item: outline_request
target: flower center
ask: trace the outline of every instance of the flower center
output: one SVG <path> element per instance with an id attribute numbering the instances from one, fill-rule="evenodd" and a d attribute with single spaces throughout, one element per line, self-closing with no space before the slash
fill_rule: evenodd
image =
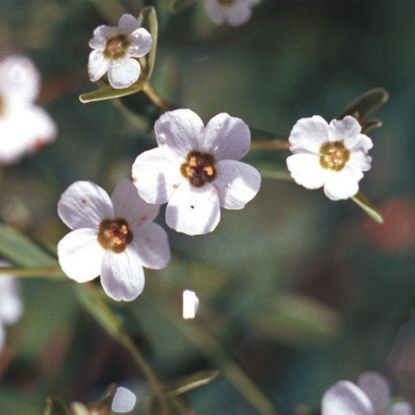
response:
<path id="1" fill-rule="evenodd" d="M 127 221 L 123 219 L 105 219 L 99 224 L 98 236 L 98 240 L 101 245 L 104 249 L 110 249 L 116 253 L 120 253 L 124 251 L 127 245 L 131 242 L 133 238 L 133 234 L 129 228 Z"/>
<path id="2" fill-rule="evenodd" d="M 219 4 L 220 4 L 224 6 L 230 6 L 235 3 L 236 0 L 218 0 Z"/>
<path id="3" fill-rule="evenodd" d="M 339 141 L 333 142 L 327 142 L 321 145 L 319 153 L 320 155 L 320 164 L 323 168 L 331 170 L 338 171 L 342 170 L 349 159 L 350 155 L 349 150 L 345 147 L 343 143 Z"/>
<path id="4" fill-rule="evenodd" d="M 181 165 L 181 172 L 184 177 L 188 179 L 191 184 L 196 187 L 202 187 L 205 183 L 213 180 L 216 176 L 216 170 L 214 166 L 215 162 L 214 158 L 211 154 L 198 152 L 199 151 L 192 151 L 188 153 L 186 158 L 186 162 Z"/>
<path id="5" fill-rule="evenodd" d="M 106 45 L 104 53 L 105 57 L 109 59 L 116 59 L 120 58 L 124 56 L 127 50 L 130 45 L 129 41 L 125 35 L 122 34 L 115 37 L 108 39 Z"/>

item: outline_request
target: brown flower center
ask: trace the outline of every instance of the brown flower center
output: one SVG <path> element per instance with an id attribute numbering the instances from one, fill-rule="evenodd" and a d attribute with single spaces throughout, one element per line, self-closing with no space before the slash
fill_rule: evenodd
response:
<path id="1" fill-rule="evenodd" d="M 202 187 L 206 182 L 210 182 L 216 177 L 215 160 L 211 154 L 198 152 L 199 151 L 192 151 L 188 153 L 186 158 L 186 162 L 181 165 L 181 172 L 184 177 L 188 179 L 191 184 L 196 187 Z"/>
<path id="2" fill-rule="evenodd" d="M 115 37 L 108 39 L 105 47 L 104 56 L 109 59 L 116 59 L 120 58 L 124 56 L 127 50 L 130 45 L 130 43 L 126 35 L 122 34 Z"/>
<path id="3" fill-rule="evenodd" d="M 319 153 L 320 157 L 320 164 L 323 168 L 331 170 L 338 171 L 342 170 L 349 159 L 350 153 L 348 149 L 344 145 L 341 141 L 336 141 L 334 142 L 327 142 L 321 145 Z"/>
<path id="4" fill-rule="evenodd" d="M 110 249 L 116 253 L 120 253 L 124 251 L 127 245 L 131 242 L 133 238 L 133 234 L 129 228 L 128 222 L 123 219 L 105 219 L 99 224 L 98 236 L 98 240 L 101 245 L 104 249 Z"/>
<path id="5" fill-rule="evenodd" d="M 218 0 L 219 4 L 220 4 L 224 6 L 230 6 L 235 3 L 236 0 Z"/>

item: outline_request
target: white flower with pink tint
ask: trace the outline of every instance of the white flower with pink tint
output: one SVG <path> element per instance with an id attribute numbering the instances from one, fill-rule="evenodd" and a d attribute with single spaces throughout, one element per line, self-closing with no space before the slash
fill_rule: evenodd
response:
<path id="1" fill-rule="evenodd" d="M 206 12 L 210 19 L 216 24 L 220 25 L 226 23 L 232 26 L 238 26 L 247 22 L 252 17 L 252 7 L 258 4 L 262 0 L 205 0 L 205 6 Z"/>
<path id="2" fill-rule="evenodd" d="M 32 153 L 40 147 L 54 139 L 56 135 L 56 127 L 54 122 L 46 111 L 34 103 L 39 94 L 40 84 L 40 76 L 35 66 L 28 58 L 17 55 L 12 55 L 0 61 L 0 164 L 8 164 L 15 163 L 28 153 Z"/>
<path id="3" fill-rule="evenodd" d="M 308 189 L 315 189 L 323 187 L 327 197 L 333 200 L 347 199 L 356 195 L 359 190 L 359 182 L 363 177 L 363 172 L 370 170 L 372 158 L 367 153 L 373 146 L 372 140 L 361 132 L 362 128 L 358 121 L 352 116 L 346 116 L 341 120 L 332 120 L 329 125 L 321 116 L 316 115 L 309 118 L 303 118 L 297 121 L 292 130 L 289 137 L 290 149 L 294 154 L 287 158 L 287 166 L 296 183 Z"/>
<path id="4" fill-rule="evenodd" d="M 0 275 L 0 350 L 4 347 L 6 338 L 5 327 L 16 323 L 21 317 L 23 310 L 23 304 L 22 304 L 18 281 L 11 276 L 5 275 Z M 7 267 L 11 265 L 4 261 L 0 261 L 0 274 L 1 272 L 1 267 Z"/>
<path id="5" fill-rule="evenodd" d="M 339 381 L 325 392 L 322 399 L 322 415 L 413 415 L 413 410 L 412 405 L 405 401 L 394 402 L 391 397 L 390 389 L 388 381 L 381 375 L 375 372 L 364 372 L 359 376 L 357 385 L 349 381 Z"/>
<path id="6" fill-rule="evenodd" d="M 98 80 L 106 73 L 108 73 L 108 79 L 111 86 L 118 89 L 129 87 L 139 79 L 141 72 L 141 67 L 139 62 L 136 58 L 143 57 L 150 51 L 152 43 L 152 38 L 150 33 L 145 29 L 141 27 L 141 22 L 136 18 L 129 14 L 123 14 L 119 20 L 117 27 L 105 25 L 98 26 L 93 33 L 93 38 L 89 41 L 89 45 L 93 50 L 89 56 L 88 69 L 90 80 L 94 82 Z"/>
<path id="7" fill-rule="evenodd" d="M 155 124 L 155 130 L 158 147 L 140 154 L 136 159 L 132 168 L 133 181 L 141 197 L 149 203 L 160 204 L 168 202 L 166 212 L 166 224 L 179 232 L 191 235 L 205 234 L 214 230 L 220 221 L 220 207 L 228 209 L 242 209 L 259 191 L 261 180 L 259 172 L 251 166 L 240 161 L 248 152 L 251 144 L 250 131 L 245 122 L 238 118 L 222 113 L 212 118 L 205 127 L 199 116 L 189 109 L 181 109 L 165 113 Z"/>
<path id="8" fill-rule="evenodd" d="M 65 224 L 73 230 L 58 243 L 58 257 L 60 266 L 68 277 L 80 283 L 92 280 L 100 275 L 101 285 L 108 296 L 118 301 L 133 301 L 144 289 L 144 267 L 152 269 L 160 269 L 166 266 L 170 259 L 170 250 L 166 233 L 161 226 L 153 222 L 159 212 L 159 206 L 148 204 L 141 199 L 130 180 L 125 179 L 118 184 L 111 197 L 100 187 L 92 182 L 84 181 L 74 182 L 62 195 L 58 204 L 58 214 Z"/>

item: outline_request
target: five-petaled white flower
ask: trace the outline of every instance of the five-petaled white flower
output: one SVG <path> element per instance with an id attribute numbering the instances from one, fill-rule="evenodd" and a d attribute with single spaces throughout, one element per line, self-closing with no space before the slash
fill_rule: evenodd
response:
<path id="1" fill-rule="evenodd" d="M 16 279 L 11 276 L 5 275 L 1 275 L 0 278 L 0 351 L 4 346 L 6 338 L 5 326 L 13 325 L 20 319 L 23 309 L 18 282 Z M 0 267 L 6 267 L 11 265 L 4 261 L 0 261 Z"/>
<path id="2" fill-rule="evenodd" d="M 167 202 L 166 217 L 166 224 L 176 230 L 190 235 L 205 234 L 214 230 L 220 219 L 220 206 L 229 209 L 242 209 L 257 193 L 260 187 L 261 179 L 257 170 L 249 165 L 239 161 L 249 150 L 251 141 L 249 128 L 241 119 L 222 113 L 213 117 L 205 127 L 200 117 L 189 109 L 180 109 L 163 114 L 155 124 L 155 130 L 158 147 L 140 154 L 135 161 L 132 168 L 133 181 L 141 197 L 149 203 L 160 204 Z"/>
<path id="3" fill-rule="evenodd" d="M 289 137 L 290 149 L 294 154 L 287 158 L 287 165 L 291 175 L 297 184 L 301 185 L 308 189 L 316 189 L 324 186 L 324 191 L 327 197 L 333 200 L 347 199 L 357 194 L 359 187 L 358 183 L 363 177 L 363 173 L 371 168 L 371 158 L 367 153 L 373 146 L 371 139 L 367 136 L 361 133 L 361 125 L 353 116 L 346 116 L 341 120 L 332 120 L 329 125 L 321 116 L 315 116 L 308 118 L 303 118 L 297 121 L 292 130 Z"/>
<path id="4" fill-rule="evenodd" d="M 405 401 L 392 402 L 389 385 L 386 379 L 376 372 L 366 372 L 361 374 L 358 380 L 357 385 L 349 381 L 339 381 L 324 393 L 322 400 L 322 415 L 413 415 L 413 410 L 412 405 Z"/>
<path id="5" fill-rule="evenodd" d="M 252 14 L 252 7 L 257 4 L 262 0 L 205 0 L 205 6 L 206 12 L 210 19 L 216 24 L 220 25 L 226 23 L 232 26 L 238 26 L 247 22 L 250 18 Z"/>
<path id="6" fill-rule="evenodd" d="M 0 163 L 7 164 L 16 162 L 27 153 L 31 153 L 56 137 L 56 125 L 45 110 L 35 105 L 34 101 L 38 97 L 40 86 L 40 76 L 35 66 L 28 58 L 17 55 L 11 55 L 0 62 Z"/>
<path id="7" fill-rule="evenodd" d="M 104 74 L 108 72 L 108 78 L 110 85 L 114 88 L 127 88 L 139 79 L 141 72 L 141 67 L 139 62 L 136 58 L 143 57 L 150 51 L 152 43 L 151 34 L 145 29 L 141 27 L 141 22 L 136 18 L 129 14 L 123 14 L 119 20 L 118 27 L 114 27 L 105 25 L 98 26 L 93 33 L 93 38 L 89 41 L 89 45 L 93 50 L 89 56 L 88 69 L 90 80 L 94 82 L 100 79 Z"/>
<path id="8" fill-rule="evenodd" d="M 100 275 L 101 283 L 106 293 L 115 300 L 133 301 L 144 289 L 144 268 L 160 269 L 166 266 L 170 259 L 170 251 L 166 232 L 157 224 L 153 222 L 159 211 L 159 206 L 148 204 L 141 199 L 130 180 L 124 179 L 117 185 L 111 197 L 100 187 L 92 182 L 84 181 L 74 182 L 62 195 L 58 204 L 58 214 L 65 224 L 73 230 L 58 243 L 58 257 L 60 265 L 67 276 L 81 283 L 91 280 Z"/>

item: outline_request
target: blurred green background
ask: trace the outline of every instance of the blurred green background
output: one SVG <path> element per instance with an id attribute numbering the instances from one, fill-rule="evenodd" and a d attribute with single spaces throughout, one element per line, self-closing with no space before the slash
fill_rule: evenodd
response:
<path id="1" fill-rule="evenodd" d="M 190 238 L 168 231 L 175 256 L 170 266 L 160 272 L 146 272 L 146 290 L 133 304 L 113 306 L 162 379 L 170 379 L 202 369 L 222 369 L 220 376 L 208 385 L 186 395 L 196 413 L 205 415 L 258 413 L 225 374 L 230 361 L 237 365 L 256 383 L 282 414 L 319 408 L 322 393 L 339 378 L 353 380 L 364 370 L 378 370 L 390 378 L 395 393 L 415 397 L 415 276 L 414 272 L 415 222 L 415 1 L 290 1 L 264 0 L 254 11 L 253 18 L 240 28 L 217 27 L 207 19 L 201 0 L 179 14 L 169 13 L 167 0 L 121 2 L 128 11 L 137 15 L 142 5 L 156 5 L 160 26 L 159 48 L 153 84 L 172 104 L 197 111 L 205 121 L 221 111 L 243 118 L 251 127 L 287 135 L 297 119 L 318 113 L 329 120 L 359 94 L 377 85 L 388 89 L 392 99 L 375 114 L 384 120 L 384 126 L 368 134 L 374 139 L 373 166 L 362 182 L 362 190 L 379 206 L 387 221 L 382 226 L 374 223 L 351 201 L 332 203 L 319 191 L 308 191 L 287 181 L 265 180 L 257 198 L 241 211 L 222 211 L 222 219 L 216 231 L 210 235 Z M 87 79 L 88 42 L 95 27 L 105 22 L 99 3 L 107 0 L 0 0 L 0 54 L 19 52 L 32 57 L 43 75 L 42 103 L 58 123 L 59 133 L 56 141 L 19 164 L 1 169 L 0 220 L 22 231 L 53 252 L 59 239 L 68 231 L 56 215 L 56 201 L 69 184 L 80 179 L 93 180 L 111 192 L 118 180 L 127 175 L 137 154 L 153 146 L 152 126 L 159 113 L 142 93 L 122 100 L 137 116 L 126 117 L 110 102 L 81 105 L 78 95 L 95 87 Z M 128 385 L 144 399 L 144 379 L 125 350 L 110 338 L 77 303 L 73 283 L 33 279 L 22 282 L 26 313 L 19 323 L 8 330 L 8 346 L 0 355 L 0 414 L 39 414 L 45 398 L 52 393 L 68 401 L 96 399 L 111 381 Z M 200 317 L 193 323 L 180 320 L 180 294 L 184 288 L 196 290 L 201 300 Z M 251 160 L 275 158 L 275 168 L 281 167 L 281 155 L 253 154 Z M 220 354 L 203 336 L 208 334 L 223 348 Z"/>

